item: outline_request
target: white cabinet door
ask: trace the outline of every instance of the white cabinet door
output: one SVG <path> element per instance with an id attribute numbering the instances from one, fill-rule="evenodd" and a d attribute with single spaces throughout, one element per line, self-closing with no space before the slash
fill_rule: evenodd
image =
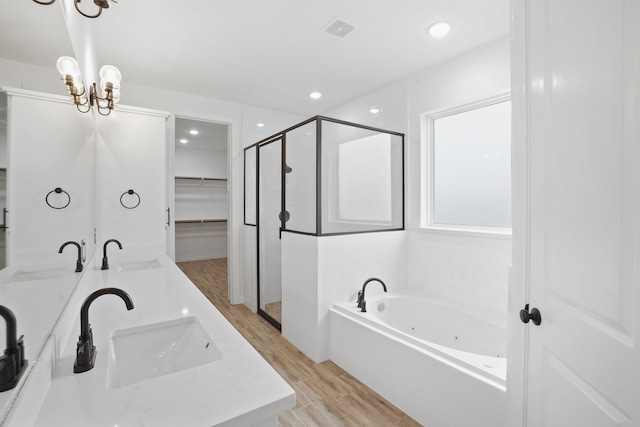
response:
<path id="1" fill-rule="evenodd" d="M 529 303 L 541 311 L 542 323 L 538 326 L 528 324 L 529 355 L 526 391 L 526 425 L 534 427 L 569 427 L 640 426 L 640 131 L 640 0 L 523 0 L 528 18 L 528 107 L 528 168 L 529 180 L 528 256 Z"/>
<path id="2" fill-rule="evenodd" d="M 78 112 L 75 106 L 61 97 L 21 90 L 7 89 L 9 96 L 8 129 L 7 204 L 7 265 L 36 264 L 46 262 L 60 262 L 69 267 L 75 267 L 76 256 L 71 248 L 66 249 L 63 255 L 58 255 L 58 249 L 65 241 L 87 242 L 87 256 L 93 251 L 93 238 L 95 199 L 95 180 L 94 176 L 95 146 L 93 119 L 90 115 Z"/>
<path id="3" fill-rule="evenodd" d="M 168 219 L 167 213 L 165 120 L 167 116 L 160 112 L 118 106 L 110 115 L 105 117 L 99 116 L 96 121 L 97 135 L 96 173 L 97 179 L 97 220 L 98 248 L 105 240 L 113 238 L 117 239 L 126 247 L 154 245 L 167 248 L 166 226 Z M 134 194 L 129 194 L 129 190 L 133 190 Z"/>

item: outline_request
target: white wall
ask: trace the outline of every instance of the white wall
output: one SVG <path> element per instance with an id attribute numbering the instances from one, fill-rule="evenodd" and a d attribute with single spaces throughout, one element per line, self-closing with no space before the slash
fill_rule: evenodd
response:
<path id="1" fill-rule="evenodd" d="M 216 149 L 206 149 L 180 146 L 180 144 L 175 146 L 175 176 L 195 177 L 216 178 L 227 178 L 227 159 L 226 150 Z"/>
<path id="2" fill-rule="evenodd" d="M 497 237 L 420 230 L 420 210 L 424 192 L 424 183 L 421 177 L 421 164 L 426 158 L 425 137 L 421 132 L 421 114 L 446 109 L 510 92 L 510 55 L 508 38 L 503 38 L 426 71 L 409 79 L 409 127 L 407 148 L 408 172 L 407 204 L 409 239 L 409 285 L 429 295 L 459 303 L 482 307 L 500 316 L 506 316 L 508 268 L 511 262 L 511 239 L 507 237 Z"/>

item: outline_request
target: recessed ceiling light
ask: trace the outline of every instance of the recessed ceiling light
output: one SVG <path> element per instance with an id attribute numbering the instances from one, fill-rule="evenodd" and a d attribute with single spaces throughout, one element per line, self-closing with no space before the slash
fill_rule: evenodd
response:
<path id="1" fill-rule="evenodd" d="M 188 132 L 192 135 L 198 135 L 199 133 L 199 131 L 195 129 L 193 129 Z"/>
<path id="2" fill-rule="evenodd" d="M 183 138 L 179 140 L 179 142 L 184 144 L 188 143 L 188 140 L 184 138 Z"/>
<path id="3" fill-rule="evenodd" d="M 369 108 L 368 111 L 370 114 L 379 114 L 381 112 L 381 108 L 376 106 L 373 106 Z"/>
<path id="4" fill-rule="evenodd" d="M 261 122 L 259 122 L 255 125 L 260 128 L 265 127 L 265 123 Z"/>
<path id="5" fill-rule="evenodd" d="M 312 99 L 316 100 L 321 98 L 322 96 L 323 95 L 319 92 L 311 92 L 310 94 L 309 92 L 309 97 Z"/>
<path id="6" fill-rule="evenodd" d="M 431 37 L 436 38 L 441 38 L 446 36 L 449 32 L 451 28 L 451 24 L 444 22 L 439 22 L 429 27 L 428 31 Z"/>

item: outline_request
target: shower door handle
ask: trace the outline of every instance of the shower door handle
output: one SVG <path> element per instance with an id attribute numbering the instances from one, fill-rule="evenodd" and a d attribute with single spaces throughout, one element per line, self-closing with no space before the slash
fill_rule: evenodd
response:
<path id="1" fill-rule="evenodd" d="M 2 229 L 5 233 L 8 227 L 7 224 L 7 216 L 8 210 L 5 208 L 3 208 L 3 214 Z"/>
<path id="2" fill-rule="evenodd" d="M 529 312 L 529 304 L 526 304 L 524 309 L 520 310 L 519 315 L 522 322 L 526 324 L 530 321 L 532 321 L 534 325 L 541 325 L 541 313 L 537 308 L 533 308 Z"/>

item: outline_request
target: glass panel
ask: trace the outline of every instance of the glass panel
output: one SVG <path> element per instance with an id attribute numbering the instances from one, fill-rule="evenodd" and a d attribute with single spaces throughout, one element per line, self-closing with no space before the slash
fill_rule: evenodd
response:
<path id="1" fill-rule="evenodd" d="M 401 136 L 362 128 L 346 124 L 322 121 L 322 148 L 322 234 L 401 229 L 403 225 L 403 207 L 402 180 L 403 163 L 402 152 L 403 140 Z"/>
<path id="2" fill-rule="evenodd" d="M 282 143 L 280 140 L 259 147 L 259 222 L 258 226 L 259 246 L 259 308 L 281 323 L 280 309 L 281 305 L 281 241 L 279 236 L 281 223 L 279 217 L 281 209 L 281 165 Z"/>
<path id="3" fill-rule="evenodd" d="M 478 226 L 511 227 L 511 152 L 510 148 L 511 116 L 511 101 L 505 101 L 433 120 L 434 168 L 434 223 Z"/>
<path id="4" fill-rule="evenodd" d="M 286 209 L 290 215 L 290 219 L 285 225 L 285 229 L 296 231 L 316 234 L 316 122 L 314 121 L 308 124 L 295 129 L 286 134 L 286 165 L 285 169 L 286 187 Z"/>
<path id="5" fill-rule="evenodd" d="M 257 149 L 255 146 L 245 149 L 244 154 L 244 223 L 250 225 L 256 225 L 256 157 Z"/>

